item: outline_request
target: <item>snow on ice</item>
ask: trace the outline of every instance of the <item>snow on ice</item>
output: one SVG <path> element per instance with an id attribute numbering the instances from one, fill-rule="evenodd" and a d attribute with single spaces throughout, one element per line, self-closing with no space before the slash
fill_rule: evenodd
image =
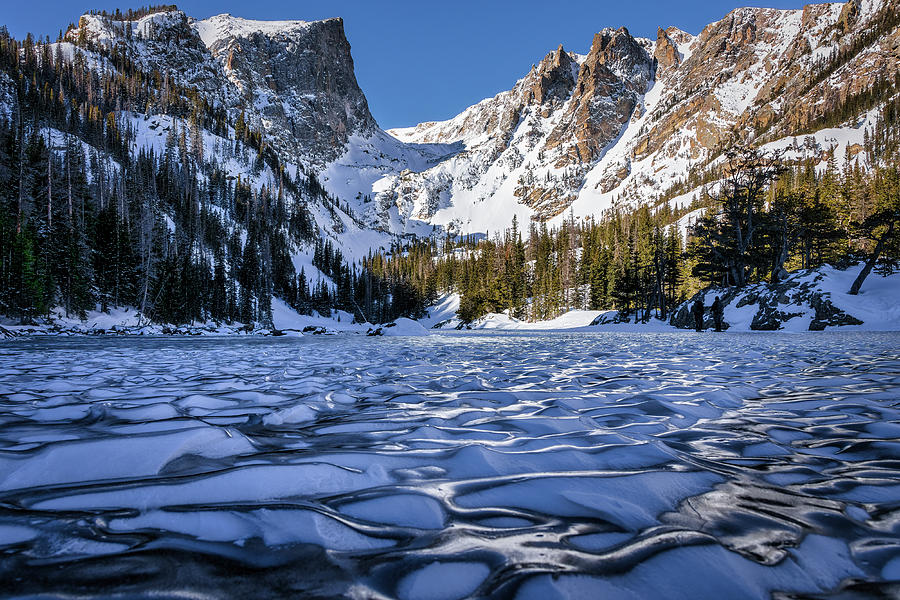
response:
<path id="1" fill-rule="evenodd" d="M 0 345 L 0 502 L 11 509 L 0 513 L 0 574 L 10 595 L 60 592 L 89 581 L 99 593 L 162 589 L 202 596 L 239 588 L 244 567 L 251 568 L 257 596 L 288 588 L 300 595 L 443 599 L 490 596 L 540 600 L 577 597 L 769 598 L 771 593 L 826 594 L 861 581 L 895 580 L 900 570 L 900 538 L 892 512 L 900 496 L 900 434 L 898 333 L 851 332 L 744 334 L 479 331 L 414 337 L 306 336 L 299 338 L 21 338 Z"/>

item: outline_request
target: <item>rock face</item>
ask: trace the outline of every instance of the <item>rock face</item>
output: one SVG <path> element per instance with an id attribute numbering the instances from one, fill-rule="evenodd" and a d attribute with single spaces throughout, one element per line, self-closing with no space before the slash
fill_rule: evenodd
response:
<path id="1" fill-rule="evenodd" d="M 573 71 L 578 68 L 577 64 L 560 43 L 557 50 L 548 54 L 541 62 L 538 67 L 534 67 L 528 78 L 528 90 L 523 99 L 524 103 L 528 105 L 551 103 L 559 103 L 565 100 L 571 92 L 575 82 Z"/>
<path id="2" fill-rule="evenodd" d="M 548 137 L 545 148 L 549 151 L 562 147 L 566 150 L 555 164 L 557 168 L 574 164 L 591 163 L 599 156 L 604 147 L 617 137 L 630 118 L 640 98 L 644 94 L 651 79 L 653 63 L 647 52 L 624 28 L 617 30 L 605 30 L 595 35 L 590 51 L 581 65 L 572 97 L 559 123 Z"/>
<path id="3" fill-rule="evenodd" d="M 678 67 L 681 62 L 681 54 L 678 50 L 676 45 L 665 30 L 658 28 L 656 45 L 654 52 L 654 58 L 657 63 L 658 72 L 660 76 Z"/>
<path id="4" fill-rule="evenodd" d="M 625 28 L 603 30 L 595 36 L 588 55 L 566 52 L 562 46 L 546 55 L 513 89 L 479 103 L 450 121 L 425 123 L 409 129 L 392 131 L 400 140 L 418 143 L 464 143 L 467 152 L 424 172 L 405 173 L 383 181 L 381 195 L 396 199 L 390 206 L 412 206 L 411 217 L 459 230 L 492 224 L 467 222 L 454 218 L 455 199 L 464 195 L 480 203 L 492 198 L 503 198 L 527 209 L 527 216 L 543 220 L 556 217 L 572 204 L 584 182 L 586 167 L 594 163 L 632 120 L 653 77 L 655 61 L 648 50 L 653 48 L 651 42 L 635 40 Z M 420 202 L 436 185 L 439 181 L 446 201 L 428 206 Z M 496 205 L 493 211 L 506 213 L 505 221 L 497 226 L 505 226 L 517 208 L 508 211 Z M 433 218 L 442 209 L 449 214 L 443 219 Z"/>
<path id="5" fill-rule="evenodd" d="M 557 223 L 570 215 L 587 218 L 617 205 L 656 202 L 687 176 L 688 169 L 705 167 L 732 139 L 797 146 L 797 157 L 823 158 L 834 141 L 815 135 L 810 147 L 802 147 L 803 136 L 845 97 L 873 88 L 879 81 L 892 80 L 900 65 L 900 3 L 895 0 L 852 0 L 845 4 L 812 4 L 798 11 L 740 7 L 694 36 L 673 27 L 658 29 L 655 41 L 632 37 L 625 28 L 598 32 L 585 56 L 557 48 L 510 90 L 483 101 L 450 120 L 390 131 L 401 140 L 413 143 L 463 143 L 466 151 L 430 169 L 386 176 L 376 186 L 401 217 L 464 232 L 493 231 L 508 225 L 512 217 Z M 840 157 L 862 143 L 864 112 L 846 121 L 849 142 L 837 150 Z M 701 188 L 670 201 L 673 206 L 687 205 Z M 440 202 L 424 202 L 439 190 Z"/>
<path id="6" fill-rule="evenodd" d="M 342 155 L 351 134 L 370 135 L 377 126 L 369 110 L 366 98 L 357 83 L 349 45 L 340 18 L 311 22 L 286 22 L 280 27 L 271 23 L 248 21 L 225 14 L 193 23 L 213 57 L 221 63 L 228 78 L 240 91 L 244 106 L 258 107 L 258 114 L 267 124 L 268 132 L 286 154 L 299 147 L 310 163 L 323 165 Z"/>
<path id="7" fill-rule="evenodd" d="M 85 30 L 85 37 L 98 45 L 125 47 L 130 56 L 148 72 L 160 72 L 166 81 L 194 89 L 212 106 L 226 107 L 232 124 L 241 115 L 255 129 L 263 131 L 267 141 L 277 148 L 283 157 L 313 167 L 322 167 L 344 153 L 351 134 L 370 135 L 378 128 L 355 78 L 353 62 L 341 19 L 308 22 L 298 21 L 252 21 L 222 14 L 202 21 L 193 20 L 179 10 L 155 13 L 130 24 L 95 15 L 82 16 L 79 28 L 69 32 L 67 39 L 74 42 Z"/>

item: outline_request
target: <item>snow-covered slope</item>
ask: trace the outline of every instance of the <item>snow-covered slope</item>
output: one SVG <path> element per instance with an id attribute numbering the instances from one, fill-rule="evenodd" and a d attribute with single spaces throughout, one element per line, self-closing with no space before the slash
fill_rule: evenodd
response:
<path id="1" fill-rule="evenodd" d="M 771 330 L 810 331 L 831 329 L 877 331 L 900 331 L 900 273 L 883 276 L 873 273 L 865 281 L 859 294 L 854 296 L 847 293 L 863 265 L 840 269 L 827 265 L 818 269 L 796 272 L 779 284 L 761 283 L 743 288 L 710 289 L 697 295 L 677 309 L 671 319 L 672 325 L 690 330 L 694 325 L 690 307 L 700 297 L 707 310 L 705 314 L 705 327 L 713 327 L 711 307 L 716 296 L 720 296 L 724 305 L 724 321 L 728 331 Z"/>
<path id="2" fill-rule="evenodd" d="M 657 201 L 665 196 L 674 207 L 688 205 L 700 189 L 667 193 L 690 172 L 712 162 L 729 141 L 740 137 L 785 150 L 791 158 L 814 156 L 825 161 L 834 147 L 838 156 L 859 157 L 865 130 L 874 123 L 875 111 L 848 120 L 843 126 L 815 132 L 814 126 L 840 99 L 865 90 L 895 73 L 900 65 L 900 32 L 889 28 L 881 36 L 870 35 L 897 12 L 896 1 L 852 0 L 844 4 L 814 4 L 797 11 L 740 7 L 695 35 L 673 28 L 659 29 L 655 40 L 635 38 L 624 28 L 599 30 L 584 55 L 558 47 L 537 63 L 512 89 L 474 105 L 452 119 L 384 132 L 377 126 L 357 81 L 341 18 L 318 21 L 253 21 L 225 14 L 197 21 L 177 10 L 158 12 L 130 22 L 86 14 L 58 49 L 69 60 L 79 53 L 87 68 L 99 73 L 117 69 L 99 50 L 116 47 L 147 73 L 157 73 L 164 88 L 195 90 L 208 106 L 223 111 L 230 139 L 238 122 L 261 134 L 288 172 L 299 177 L 312 173 L 338 202 L 315 217 L 321 232 L 353 257 L 402 235 L 426 236 L 446 230 L 463 233 L 495 231 L 509 226 L 512 219 L 557 222 L 567 217 L 595 217 L 614 206 Z M 228 160 L 221 143 L 210 157 Z M 14 102 L 3 102 L 4 85 L 0 80 L 0 107 Z"/>
<path id="3" fill-rule="evenodd" d="M 432 225 L 462 233 L 493 231 L 509 226 L 514 214 L 520 222 L 596 216 L 616 205 L 654 202 L 694 170 L 714 160 L 731 139 L 757 140 L 771 148 L 791 148 L 791 158 L 814 156 L 824 161 L 834 147 L 840 157 L 858 155 L 865 129 L 874 123 L 874 113 L 806 138 L 805 133 L 842 98 L 865 89 L 894 74 L 900 62 L 897 29 L 873 40 L 865 37 L 897 9 L 894 2 L 852 0 L 845 4 L 812 4 L 798 11 L 740 7 L 694 36 L 675 28 L 659 29 L 656 41 L 632 37 L 626 29 L 600 31 L 585 56 L 557 48 L 508 91 L 480 102 L 447 121 L 425 123 L 388 132 L 403 142 L 457 144 L 461 150 L 427 169 L 402 166 L 373 181 L 359 181 L 349 195 L 372 200 L 354 207 L 369 221 L 397 231 L 428 232 Z M 355 163 L 351 153 L 329 167 L 331 178 L 345 180 L 337 172 L 365 166 L 366 160 Z M 699 189 L 670 201 L 673 206 L 687 205 Z"/>
<path id="4" fill-rule="evenodd" d="M 668 322 L 653 317 L 648 323 L 635 322 L 635 315 L 625 319 L 616 311 L 572 310 L 552 320 L 533 322 L 521 321 L 504 314 L 490 313 L 470 323 L 463 323 L 456 315 L 459 305 L 459 297 L 454 295 L 441 299 L 422 322 L 425 326 L 445 330 L 457 329 L 539 331 L 543 330 L 590 331 L 629 331 L 638 332 L 690 330 L 694 327 L 691 305 L 700 297 L 706 309 L 703 325 L 708 329 L 714 328 L 711 307 L 716 296 L 721 296 L 724 306 L 723 320 L 727 331 L 738 332 L 776 330 L 795 331 L 825 330 L 900 331 L 900 273 L 883 276 L 873 273 L 866 280 L 859 295 L 852 296 L 848 292 L 862 265 L 841 269 L 826 265 L 815 270 L 797 271 L 778 285 L 761 283 L 743 288 L 709 289 L 698 294 L 677 308 Z"/>

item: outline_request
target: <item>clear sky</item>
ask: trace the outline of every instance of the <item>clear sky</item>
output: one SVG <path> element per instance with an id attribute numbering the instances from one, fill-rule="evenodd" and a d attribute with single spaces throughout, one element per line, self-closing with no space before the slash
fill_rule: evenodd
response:
<path id="1" fill-rule="evenodd" d="M 766 6 L 776 8 L 798 8 L 809 2 L 797 0 L 517 0 L 452 0 L 437 2 L 430 0 L 256 0 L 182 0 L 176 4 L 191 16 L 201 18 L 227 12 L 244 18 L 313 20 L 337 16 L 343 17 L 355 64 L 357 79 L 368 99 L 372 113 L 383 128 L 413 125 L 423 121 L 448 119 L 474 103 L 509 88 L 543 57 L 562 43 L 567 50 L 585 53 L 589 48 L 594 33 L 604 27 L 626 26 L 633 35 L 655 38 L 657 27 L 677 26 L 695 35 L 708 23 L 721 18 L 738 5 Z M 7 25 L 11 34 L 20 38 L 27 32 L 53 37 L 88 9 L 123 9 L 149 3 L 160 4 L 167 0 L 147 0 L 133 4 L 76 0 L 5 0 L 6 6 L 0 13 L 0 23 Z"/>

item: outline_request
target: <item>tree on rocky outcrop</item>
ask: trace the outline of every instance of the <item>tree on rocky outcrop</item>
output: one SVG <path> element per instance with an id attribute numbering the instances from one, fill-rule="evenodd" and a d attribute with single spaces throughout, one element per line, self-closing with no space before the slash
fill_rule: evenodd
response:
<path id="1" fill-rule="evenodd" d="M 900 227 L 900 172 L 895 165 L 888 168 L 879 170 L 875 177 L 876 203 L 874 212 L 856 226 L 862 236 L 874 242 L 875 246 L 869 255 L 862 269 L 849 290 L 849 294 L 854 295 L 858 294 L 863 283 L 873 268 L 888 250 L 896 257 L 899 238 L 897 231 Z"/>
<path id="2" fill-rule="evenodd" d="M 717 205 L 694 225 L 691 232 L 695 240 L 692 251 L 698 262 L 694 274 L 713 283 L 742 286 L 749 282 L 751 271 L 761 268 L 761 252 L 757 252 L 761 236 L 760 231 L 763 225 L 764 193 L 769 186 L 783 171 L 779 157 L 745 147 L 735 147 L 725 152 L 726 160 L 722 188 L 717 199 Z"/>
<path id="3" fill-rule="evenodd" d="M 801 194 L 796 190 L 796 177 L 784 177 L 770 188 L 766 225 L 766 234 L 772 257 L 770 273 L 770 281 L 775 284 L 785 279 L 788 275 L 785 265 L 803 235 L 805 231 L 802 215 L 803 200 Z"/>

